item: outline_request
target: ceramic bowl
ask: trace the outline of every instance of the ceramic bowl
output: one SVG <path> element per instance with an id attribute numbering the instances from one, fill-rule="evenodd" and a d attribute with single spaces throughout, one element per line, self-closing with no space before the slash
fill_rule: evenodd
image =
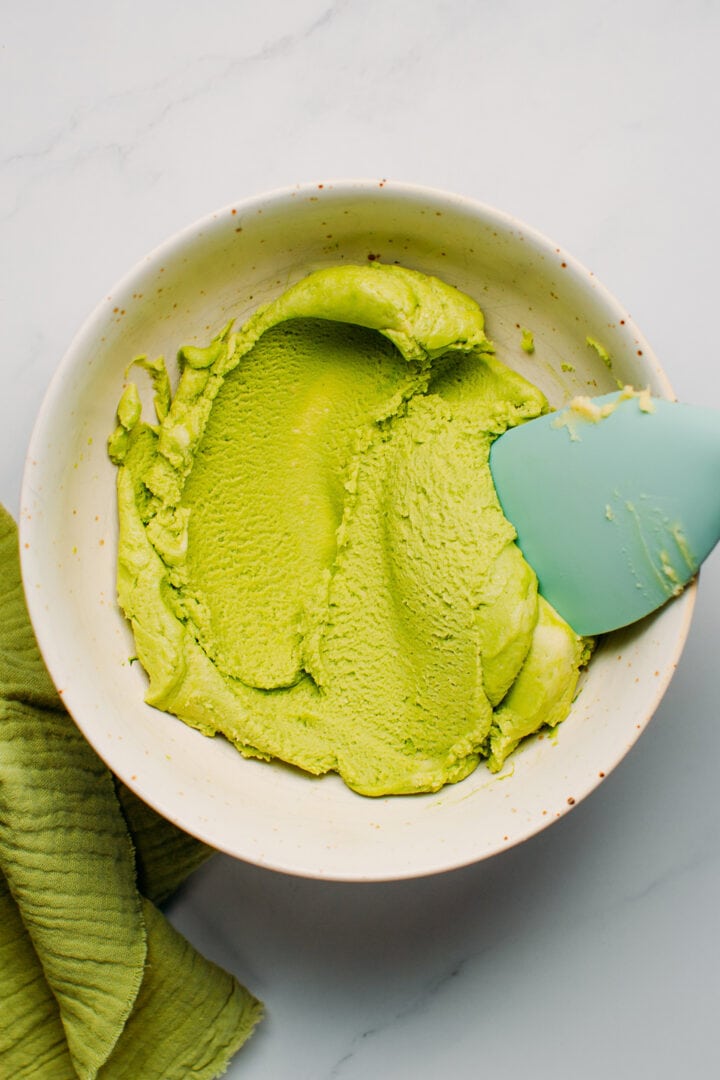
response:
<path id="1" fill-rule="evenodd" d="M 532 836 L 564 815 L 600 784 L 633 745 L 655 710 L 671 676 L 688 631 L 694 600 L 694 586 L 657 614 L 600 642 L 569 717 L 552 736 L 528 740 L 498 776 L 481 766 L 465 781 L 434 794 L 368 799 L 353 793 L 333 774 L 316 780 L 281 765 L 246 760 L 221 738 L 210 739 L 144 703 L 145 673 L 129 660 L 134 651 L 131 633 L 115 603 L 116 518 L 115 469 L 105 453 L 127 364 L 140 352 L 172 358 L 181 344 L 204 343 L 232 317 L 239 321 L 313 269 L 338 263 L 395 262 L 439 276 L 475 297 L 485 311 L 487 330 L 503 360 L 539 384 L 556 407 L 578 393 L 603 393 L 625 382 L 671 397 L 670 387 L 650 347 L 619 303 L 570 255 L 532 229 L 496 210 L 455 195 L 387 181 L 345 181 L 298 186 L 230 205 L 180 232 L 146 257 L 105 297 L 74 339 L 47 392 L 29 448 L 22 498 L 21 527 L 22 566 L 30 613 L 47 666 L 77 724 L 108 766 L 145 801 L 190 833 L 239 859 L 294 874 L 336 880 L 384 880 L 431 874 L 484 859 Z M 521 327 L 532 330 L 536 350 L 530 355 L 521 348 Z M 602 343 L 612 359 L 610 367 L 587 342 L 588 335 Z"/>

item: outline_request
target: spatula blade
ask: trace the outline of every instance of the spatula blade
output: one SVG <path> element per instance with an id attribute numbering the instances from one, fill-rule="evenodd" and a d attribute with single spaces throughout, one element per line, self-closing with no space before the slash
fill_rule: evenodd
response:
<path id="1" fill-rule="evenodd" d="M 720 537 L 720 415 L 717 411 L 636 395 L 628 398 L 619 393 L 595 398 L 581 414 L 570 406 L 507 431 L 493 445 L 489 464 L 504 513 L 517 530 L 519 546 L 538 576 L 540 591 L 579 634 L 592 636 L 628 625 L 662 606 L 691 580 Z M 598 412 L 608 412 L 602 419 L 583 418 Z"/>

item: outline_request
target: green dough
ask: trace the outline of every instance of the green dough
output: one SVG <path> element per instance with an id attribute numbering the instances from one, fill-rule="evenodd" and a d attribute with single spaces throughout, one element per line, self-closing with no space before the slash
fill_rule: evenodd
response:
<path id="1" fill-rule="evenodd" d="M 157 424 L 141 419 L 137 387 L 126 387 L 108 448 L 118 470 L 120 532 L 118 578 L 119 603 L 133 628 L 138 656 L 149 677 L 147 700 L 210 735 L 221 732 L 246 756 L 283 760 L 316 775 L 335 770 L 355 791 L 371 796 L 432 791 L 466 777 L 484 757 L 497 770 L 521 737 L 567 715 L 588 645 L 552 612 L 552 635 L 539 603 L 536 578 L 515 544 L 515 531 L 502 514 L 488 465 L 490 442 L 507 428 L 548 410 L 543 393 L 497 360 L 478 305 L 450 285 L 407 269 L 377 264 L 317 270 L 251 317 L 237 333 L 228 325 L 206 348 L 186 347 L 180 353 L 181 375 L 173 397 L 162 362 L 138 358 L 156 387 Z"/>

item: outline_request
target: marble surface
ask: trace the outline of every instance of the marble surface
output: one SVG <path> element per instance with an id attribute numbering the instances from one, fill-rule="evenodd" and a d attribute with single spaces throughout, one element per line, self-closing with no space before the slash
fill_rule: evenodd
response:
<path id="1" fill-rule="evenodd" d="M 4 103 L 0 160 L 0 371 L 0 500 L 17 513 L 25 448 L 48 381 L 79 324 L 126 269 L 174 230 L 235 199 L 299 181 L 370 175 L 424 183 L 481 199 L 534 224 L 585 263 L 622 300 L 651 341 L 681 399 L 720 407 L 720 379 L 714 345 L 720 233 L 717 52 L 720 6 L 712 0 L 610 0 L 602 4 L 556 0 L 540 5 L 527 0 L 270 0 L 260 5 L 228 0 L 41 4 L 5 0 L 0 27 L 0 92 Z M 217 856 L 172 904 L 171 919 L 206 953 L 235 972 L 267 1003 L 267 1019 L 226 1075 L 248 1079 L 344 1080 L 498 1073 L 513 1078 L 710 1077 L 720 1073 L 716 1012 L 720 983 L 718 912 L 720 908 L 720 726 L 717 658 L 720 558 L 716 551 L 703 570 L 693 628 L 675 678 L 646 735 L 593 795 L 544 834 L 485 863 L 434 878 L 398 883 L 353 885 L 290 878 Z"/>

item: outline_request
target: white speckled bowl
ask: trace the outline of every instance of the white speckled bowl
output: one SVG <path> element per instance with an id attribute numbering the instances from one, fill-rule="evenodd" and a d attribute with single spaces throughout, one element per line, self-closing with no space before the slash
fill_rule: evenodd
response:
<path id="1" fill-rule="evenodd" d="M 553 822 L 594 789 L 629 750 L 651 717 L 669 681 L 688 632 L 694 600 L 694 587 L 641 625 L 609 636 L 596 653 L 569 718 L 552 737 L 529 740 L 498 777 L 481 767 L 465 781 L 433 795 L 367 799 L 350 792 L 335 775 L 315 780 L 281 765 L 246 761 L 222 738 L 209 739 L 144 703 L 145 673 L 128 659 L 134 652 L 131 634 L 115 604 L 116 507 L 114 470 L 105 453 L 127 364 L 138 352 L 173 357 L 180 344 L 203 343 L 232 316 L 240 320 L 312 269 L 339 262 L 394 261 L 444 278 L 479 300 L 500 357 L 538 383 L 556 406 L 575 394 L 614 390 L 617 378 L 671 397 L 669 384 L 647 343 L 620 306 L 586 269 L 542 236 L 498 211 L 454 195 L 386 181 L 344 181 L 297 187 L 243 201 L 189 227 L 142 260 L 99 305 L 74 340 L 48 390 L 28 452 L 20 521 L 23 574 L 30 612 L 47 666 L 76 722 L 103 759 L 138 795 L 184 829 L 231 855 L 264 866 L 310 877 L 351 880 L 395 879 L 434 873 L 482 859 L 524 840 Z M 587 334 L 601 341 L 614 359 L 612 372 L 586 343 Z M 520 347 L 520 326 L 532 329 L 537 350 L 529 357 Z"/>

